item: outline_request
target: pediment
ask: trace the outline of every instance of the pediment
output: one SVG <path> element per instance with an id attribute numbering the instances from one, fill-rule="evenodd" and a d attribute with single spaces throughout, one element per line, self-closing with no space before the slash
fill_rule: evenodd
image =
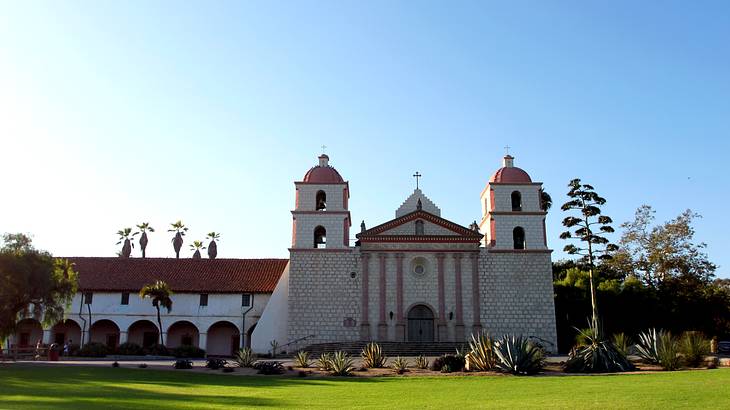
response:
<path id="1" fill-rule="evenodd" d="M 437 241 L 437 240 L 466 242 L 477 241 L 481 240 L 482 235 L 470 229 L 430 213 L 423 210 L 417 210 L 359 233 L 356 236 L 359 240 L 368 242 L 391 241 Z M 416 234 L 416 222 L 420 220 L 423 224 L 423 234 Z"/>

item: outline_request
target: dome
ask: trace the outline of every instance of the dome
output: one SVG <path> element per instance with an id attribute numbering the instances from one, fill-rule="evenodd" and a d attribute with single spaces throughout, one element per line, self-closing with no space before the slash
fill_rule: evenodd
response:
<path id="1" fill-rule="evenodd" d="M 343 183 L 344 180 L 335 168 L 328 165 L 329 156 L 322 154 L 319 158 L 319 165 L 312 167 L 305 175 L 302 182 L 311 183 Z"/>
<path id="2" fill-rule="evenodd" d="M 527 172 L 520 168 L 513 166 L 513 157 L 509 155 L 504 157 L 503 163 L 503 167 L 497 170 L 490 179 L 490 183 L 517 184 L 532 183 L 532 180 Z"/>

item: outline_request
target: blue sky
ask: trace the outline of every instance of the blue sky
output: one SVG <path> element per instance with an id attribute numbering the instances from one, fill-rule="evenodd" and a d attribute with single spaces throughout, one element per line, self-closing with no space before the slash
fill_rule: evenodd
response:
<path id="1" fill-rule="evenodd" d="M 364 219 L 369 226 L 386 221 L 414 188 L 413 171 L 421 171 L 423 191 L 440 206 L 444 217 L 465 225 L 480 217 L 479 195 L 509 145 L 517 163 L 550 192 L 557 204 L 564 202 L 567 182 L 575 176 L 593 184 L 608 201 L 604 212 L 620 222 L 630 219 L 639 204 L 653 204 L 660 222 L 691 208 L 704 216 L 697 224 L 697 240 L 707 242 L 711 259 L 721 265 L 719 276 L 730 277 L 725 208 L 730 201 L 727 166 L 730 111 L 730 5 L 726 2 L 353 2 L 6 2 L 0 14 L 0 159 L 5 173 L 0 208 L 0 231 L 32 232 L 37 245 L 60 255 L 115 255 L 117 229 L 147 220 L 157 229 L 147 250 L 150 256 L 173 256 L 167 224 L 181 218 L 190 228 L 188 243 L 212 230 L 222 232 L 219 257 L 286 257 L 290 240 L 294 185 L 315 162 L 324 143 L 332 163 L 350 183 L 354 226 Z M 548 218 L 549 244 L 561 259 L 561 212 L 554 208 Z"/>

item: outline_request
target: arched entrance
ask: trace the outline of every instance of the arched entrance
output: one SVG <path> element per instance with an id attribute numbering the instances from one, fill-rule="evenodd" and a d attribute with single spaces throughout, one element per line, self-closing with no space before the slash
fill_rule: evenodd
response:
<path id="1" fill-rule="evenodd" d="M 408 341 L 415 342 L 434 342 L 434 315 L 430 308 L 424 305 L 415 305 L 408 313 Z"/>
<path id="2" fill-rule="evenodd" d="M 196 326 L 192 323 L 188 321 L 179 321 L 172 324 L 168 329 L 165 342 L 168 348 L 176 348 L 182 346 L 193 346 L 198 347 L 199 341 L 199 332 Z"/>
<path id="3" fill-rule="evenodd" d="M 89 341 L 103 344 L 113 350 L 119 343 L 120 330 L 116 323 L 107 319 L 102 319 L 93 323 L 90 328 Z"/>
<path id="4" fill-rule="evenodd" d="M 159 344 L 159 332 L 157 326 L 149 320 L 139 320 L 130 325 L 128 332 L 128 342 L 136 344 L 146 348 Z"/>
<path id="5" fill-rule="evenodd" d="M 31 347 L 35 347 L 38 342 L 43 340 L 43 329 L 39 321 L 34 319 L 23 319 L 17 323 L 16 331 L 14 341 L 15 346 L 23 348 Z"/>
<path id="6" fill-rule="evenodd" d="M 81 339 L 81 328 L 78 323 L 70 319 L 67 319 L 56 324 L 52 329 L 52 342 L 60 346 L 64 346 L 66 343 L 73 344 L 79 344 Z"/>
<path id="7" fill-rule="evenodd" d="M 208 355 L 217 356 L 232 356 L 239 350 L 240 336 L 239 330 L 235 325 L 230 322 L 224 321 L 219 321 L 212 325 L 207 332 L 207 346 L 206 350 Z"/>

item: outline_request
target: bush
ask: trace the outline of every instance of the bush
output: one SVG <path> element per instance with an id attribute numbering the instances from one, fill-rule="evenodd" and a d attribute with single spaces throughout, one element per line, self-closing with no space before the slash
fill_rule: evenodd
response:
<path id="1" fill-rule="evenodd" d="M 169 356 L 171 355 L 169 350 L 166 346 L 159 344 L 155 344 L 144 349 L 144 351 L 147 355 L 158 356 Z"/>
<path id="2" fill-rule="evenodd" d="M 657 331 L 654 327 L 644 332 L 640 333 L 638 338 L 639 340 L 635 347 L 637 354 L 645 363 L 652 364 L 659 364 L 659 359 L 658 351 L 659 349 L 660 337 L 664 332 L 661 330 Z"/>
<path id="3" fill-rule="evenodd" d="M 112 367 L 115 368 L 119 368 L 120 366 L 120 364 L 116 361 L 115 360 L 112 364 Z"/>
<path id="4" fill-rule="evenodd" d="M 254 364 L 253 368 L 257 370 L 259 374 L 270 375 L 279 374 L 283 374 L 285 370 L 281 362 L 275 361 L 259 361 Z"/>
<path id="5" fill-rule="evenodd" d="M 434 360 L 430 368 L 435 371 L 441 371 L 445 373 L 449 373 L 455 371 L 462 371 L 465 365 L 465 358 L 459 355 L 454 355 L 448 354 L 440 357 Z"/>
<path id="6" fill-rule="evenodd" d="M 179 358 L 205 358 L 205 350 L 195 346 L 181 346 L 176 348 L 171 349 L 170 352 L 174 357 Z"/>
<path id="7" fill-rule="evenodd" d="M 384 355 L 380 346 L 376 342 L 371 342 L 366 345 L 361 354 L 363 361 L 363 366 L 370 368 L 382 368 L 386 366 L 387 360 L 386 356 Z"/>
<path id="8" fill-rule="evenodd" d="M 308 368 L 310 366 L 309 359 L 309 353 L 305 351 L 299 351 L 295 356 L 295 358 L 294 363 L 296 367 L 304 368 Z"/>
<path id="9" fill-rule="evenodd" d="M 402 374 L 408 370 L 409 363 L 408 360 L 399 356 L 393 362 L 392 367 L 394 371 L 398 374 Z"/>
<path id="10" fill-rule="evenodd" d="M 506 335 L 494 343 L 494 348 L 497 359 L 495 367 L 501 371 L 518 375 L 528 375 L 537 373 L 542 370 L 544 363 L 544 355 L 542 350 L 527 339 L 520 336 L 508 336 Z"/>
<path id="11" fill-rule="evenodd" d="M 212 370 L 217 370 L 222 368 L 226 366 L 227 362 L 226 360 L 218 358 L 208 358 L 206 364 L 206 368 L 208 368 Z"/>
<path id="12" fill-rule="evenodd" d="M 465 369 L 472 371 L 487 371 L 493 369 L 495 365 L 496 357 L 494 353 L 493 342 L 491 338 L 485 333 L 483 333 L 478 336 L 472 335 L 470 343 L 470 351 L 465 356 Z"/>
<path id="13" fill-rule="evenodd" d="M 350 376 L 354 370 L 353 364 L 353 360 L 345 353 L 341 351 L 337 351 L 332 357 L 331 362 L 331 370 L 332 375 L 339 376 Z"/>
<path id="14" fill-rule="evenodd" d="M 148 367 L 149 366 L 145 363 L 142 363 L 138 365 L 138 368 L 143 368 L 143 369 Z"/>
<path id="15" fill-rule="evenodd" d="M 109 351 L 108 347 L 104 344 L 95 342 L 89 342 L 80 349 L 77 356 L 88 357 L 103 357 L 107 355 Z"/>
<path id="16" fill-rule="evenodd" d="M 324 352 L 326 353 L 322 353 L 318 359 L 317 363 L 317 367 L 321 370 L 327 371 L 331 371 L 332 369 L 332 359 L 333 357 L 331 353 Z"/>
<path id="17" fill-rule="evenodd" d="M 175 362 L 173 366 L 176 369 L 192 369 L 193 365 L 192 361 L 185 359 L 180 359 Z"/>
<path id="18" fill-rule="evenodd" d="M 116 354 L 121 355 L 128 355 L 139 356 L 144 355 L 144 350 L 139 344 L 131 343 L 127 342 L 119 345 L 116 350 Z"/>
<path id="19" fill-rule="evenodd" d="M 624 356 L 627 356 L 629 353 L 629 348 L 631 345 L 630 338 L 623 333 L 617 333 L 612 336 L 612 343 L 615 349 Z"/>
<path id="20" fill-rule="evenodd" d="M 657 352 L 660 366 L 665 370 L 672 371 L 680 368 L 682 358 L 679 355 L 679 344 L 676 338 L 674 338 L 670 332 L 663 332 L 660 334 Z"/>
<path id="21" fill-rule="evenodd" d="M 80 348 L 81 347 L 77 344 L 71 344 L 70 346 L 69 344 L 68 356 L 79 356 Z"/>
<path id="22" fill-rule="evenodd" d="M 415 367 L 419 369 L 427 369 L 429 366 L 429 361 L 422 355 L 420 355 L 416 358 L 415 363 Z"/>
<path id="23" fill-rule="evenodd" d="M 689 331 L 683 334 L 680 344 L 680 351 L 683 357 L 685 365 L 689 367 L 699 367 L 704 363 L 704 359 L 710 352 L 710 341 L 704 337 L 704 336 L 701 332 Z"/>
<path id="24" fill-rule="evenodd" d="M 253 367 L 255 360 L 254 355 L 250 348 L 246 347 L 241 349 L 237 352 L 235 356 L 235 360 L 240 367 L 248 368 Z"/>
<path id="25" fill-rule="evenodd" d="M 586 344 L 578 347 L 569 355 L 569 359 L 564 366 L 565 372 L 580 373 L 593 373 L 622 372 L 634 370 L 635 368 L 623 353 L 611 342 L 593 336 L 595 332 L 585 332 L 583 335 Z"/>

